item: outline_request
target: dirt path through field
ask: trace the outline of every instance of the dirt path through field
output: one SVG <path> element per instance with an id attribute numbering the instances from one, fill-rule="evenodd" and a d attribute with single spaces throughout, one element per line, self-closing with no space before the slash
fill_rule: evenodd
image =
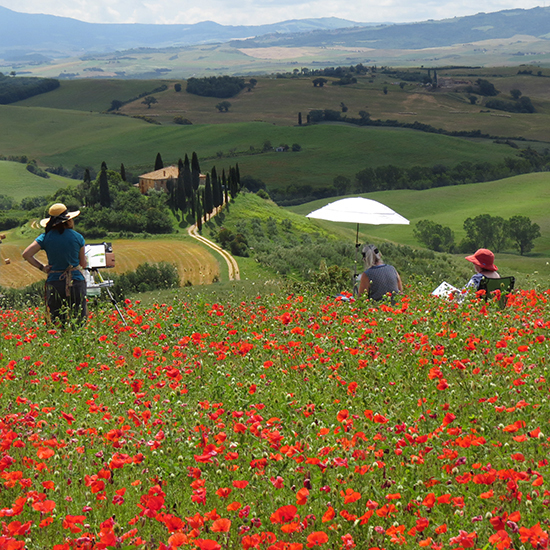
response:
<path id="1" fill-rule="evenodd" d="M 223 257 L 227 264 L 229 280 L 240 280 L 240 271 L 237 262 L 234 257 L 221 247 L 199 234 L 196 223 L 188 228 L 188 235 L 217 252 Z M 214 211 L 212 215 L 216 215 L 218 211 Z"/>

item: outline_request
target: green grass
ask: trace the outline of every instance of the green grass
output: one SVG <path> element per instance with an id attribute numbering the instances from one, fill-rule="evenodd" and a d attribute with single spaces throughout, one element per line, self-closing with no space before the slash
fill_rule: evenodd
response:
<path id="1" fill-rule="evenodd" d="M 151 171 L 157 152 L 161 152 L 165 164 L 175 163 L 187 153 L 198 152 L 203 171 L 239 163 L 241 175 L 250 174 L 263 179 L 270 187 L 309 184 L 315 187 L 330 185 L 336 175 L 345 175 L 352 179 L 356 173 L 366 167 L 393 164 L 403 167 L 419 164 L 430 166 L 437 164 L 453 165 L 461 161 L 498 162 L 517 153 L 509 147 L 485 141 L 474 141 L 401 129 L 367 128 L 341 124 L 328 124 L 302 127 L 280 126 L 258 122 L 217 125 L 157 126 L 127 117 L 45 108 L 25 108 L 17 106 L 0 106 L 0 125 L 10 128 L 10 133 L 0 134 L 0 152 L 7 155 L 29 155 L 45 165 L 70 167 L 77 164 L 99 168 L 103 160 L 110 167 L 119 167 L 121 163 L 136 174 Z M 303 150 L 298 153 L 241 154 L 253 147 L 258 151 L 267 139 L 274 145 L 299 143 Z M 224 158 L 216 159 L 217 151 L 224 152 Z"/>
<path id="2" fill-rule="evenodd" d="M 38 196 L 47 196 L 52 194 L 60 188 L 65 187 L 69 184 L 74 184 L 75 180 L 62 177 L 51 173 L 48 179 L 37 176 L 26 170 L 26 165 L 21 163 L 5 161 L 0 161 L 0 194 L 6 195 L 12 197 L 18 201 L 24 198 Z"/>
<path id="3" fill-rule="evenodd" d="M 88 111 L 104 111 L 108 109 L 114 99 L 125 101 L 137 96 L 142 93 L 150 91 L 162 85 L 162 81 L 138 80 L 88 80 L 60 81 L 60 87 L 51 92 L 35 96 L 17 103 L 18 106 L 29 107 L 44 107 L 58 109 L 64 109 Z"/>

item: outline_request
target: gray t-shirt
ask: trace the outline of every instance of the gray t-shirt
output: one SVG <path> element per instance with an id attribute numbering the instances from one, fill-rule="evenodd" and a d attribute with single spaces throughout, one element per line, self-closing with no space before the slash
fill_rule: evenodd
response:
<path id="1" fill-rule="evenodd" d="M 373 300 L 378 301 L 382 299 L 386 294 L 390 292 L 393 294 L 399 292 L 398 281 L 398 275 L 396 269 L 392 266 L 387 264 L 384 264 L 371 267 L 364 272 L 370 281 L 369 297 Z"/>

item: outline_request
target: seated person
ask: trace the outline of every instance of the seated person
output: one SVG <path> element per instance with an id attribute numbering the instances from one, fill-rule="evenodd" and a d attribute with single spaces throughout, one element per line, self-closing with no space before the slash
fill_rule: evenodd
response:
<path id="1" fill-rule="evenodd" d="M 466 260 L 471 262 L 474 264 L 474 268 L 476 272 L 465 286 L 463 290 L 471 289 L 472 287 L 475 291 L 479 290 L 479 286 L 481 281 L 484 277 L 494 279 L 500 278 L 497 267 L 494 264 L 494 255 L 489 249 L 479 249 L 472 255 L 465 258 Z"/>
<path id="2" fill-rule="evenodd" d="M 371 300 L 379 301 L 390 292 L 393 297 L 394 294 L 402 291 L 403 287 L 399 274 L 393 266 L 384 263 L 378 248 L 374 245 L 365 245 L 362 252 L 365 266 L 365 270 L 361 275 L 358 294 L 360 296 L 366 293 Z"/>

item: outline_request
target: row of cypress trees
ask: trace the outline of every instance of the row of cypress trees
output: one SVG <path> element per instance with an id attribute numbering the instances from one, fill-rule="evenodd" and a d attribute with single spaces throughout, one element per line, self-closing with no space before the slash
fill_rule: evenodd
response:
<path id="1" fill-rule="evenodd" d="M 190 162 L 188 155 L 178 161 L 178 177 L 167 180 L 168 206 L 175 212 L 180 212 L 182 218 L 190 213 L 196 221 L 199 231 L 202 227 L 202 222 L 208 220 L 214 210 L 235 197 L 241 189 L 240 174 L 238 164 L 233 167 L 229 167 L 228 174 L 224 168 L 219 176 L 215 166 L 207 173 L 204 187 L 200 187 L 200 178 L 201 172 L 197 154 L 193 151 Z M 163 165 L 159 152 L 155 164 L 155 170 L 162 169 Z"/>
<path id="2" fill-rule="evenodd" d="M 230 166 L 227 175 L 224 168 L 219 176 L 215 166 L 206 175 L 205 185 L 200 187 L 201 172 L 197 153 L 193 152 L 190 162 L 188 155 L 178 161 L 178 177 L 167 180 L 167 205 L 175 213 L 180 212 L 182 221 L 186 215 L 191 214 L 200 231 L 202 223 L 207 221 L 215 209 L 227 203 L 237 195 L 242 188 L 238 163 L 234 168 Z M 108 183 L 106 162 L 103 162 L 99 174 L 99 204 L 104 207 L 110 207 L 112 202 Z M 161 156 L 158 152 L 155 163 L 155 171 L 165 168 Z M 122 180 L 126 180 L 125 168 L 122 163 L 120 172 Z M 90 177 L 88 172 L 84 178 L 84 185 L 90 186 Z"/>

